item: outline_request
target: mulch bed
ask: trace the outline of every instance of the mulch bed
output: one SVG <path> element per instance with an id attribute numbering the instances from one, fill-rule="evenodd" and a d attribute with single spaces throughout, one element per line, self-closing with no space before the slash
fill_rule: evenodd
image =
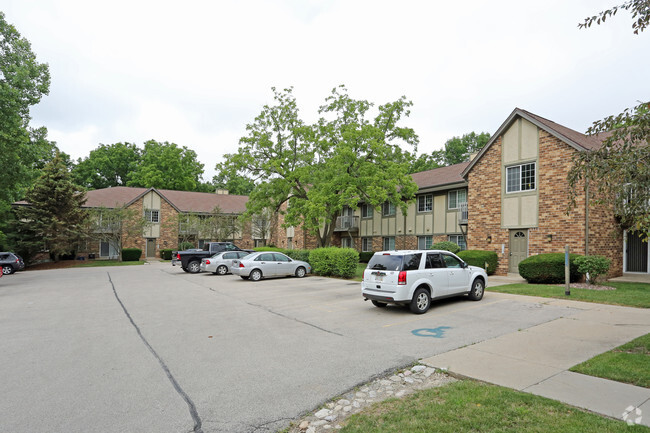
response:
<path id="1" fill-rule="evenodd" d="M 616 290 L 616 288 L 609 286 L 600 285 L 583 283 L 571 283 L 569 288 L 584 289 L 601 291 L 605 291 Z M 563 285 L 557 285 L 560 286 L 565 286 Z"/>

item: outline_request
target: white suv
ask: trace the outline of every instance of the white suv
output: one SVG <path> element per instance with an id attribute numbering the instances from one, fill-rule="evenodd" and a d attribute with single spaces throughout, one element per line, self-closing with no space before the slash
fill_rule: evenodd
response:
<path id="1" fill-rule="evenodd" d="M 420 314 L 424 313 L 429 309 L 432 299 L 437 299 L 465 294 L 472 300 L 481 300 L 487 283 L 487 274 L 482 268 L 470 266 L 455 255 L 447 251 L 433 250 L 405 250 L 375 252 L 364 271 L 362 283 L 362 296 L 378 307 L 384 307 L 388 304 L 408 305 L 413 313 Z"/>

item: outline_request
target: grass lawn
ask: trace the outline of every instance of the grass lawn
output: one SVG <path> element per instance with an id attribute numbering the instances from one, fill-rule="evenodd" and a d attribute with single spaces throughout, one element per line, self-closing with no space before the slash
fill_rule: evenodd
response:
<path id="1" fill-rule="evenodd" d="M 513 284 L 488 288 L 488 291 L 564 299 L 609 304 L 645 308 L 650 308 L 650 284 L 644 283 L 616 282 L 607 282 L 606 285 L 617 288 L 614 290 L 596 290 L 571 288 L 571 293 L 569 297 L 564 294 L 565 289 L 564 285 Z"/>
<path id="2" fill-rule="evenodd" d="M 464 380 L 446 386 L 425 390 L 403 399 L 391 399 L 374 405 L 362 413 L 351 416 L 341 432 L 350 433 L 394 433 L 430 432 L 445 433 L 472 432 L 492 433 L 501 432 L 523 433 L 530 432 L 649 432 L 647 427 L 637 425 L 629 426 L 624 422 L 610 419 L 541 397 L 479 382 Z"/>
<path id="3" fill-rule="evenodd" d="M 570 369 L 572 371 L 580 373 L 635 385 L 647 388 L 650 388 L 650 334 L 647 334 L 628 343 L 593 358 Z"/>
<path id="4" fill-rule="evenodd" d="M 356 273 L 354 279 L 358 281 L 361 281 L 363 276 L 363 272 L 366 268 L 367 267 L 367 263 L 358 263 Z"/>

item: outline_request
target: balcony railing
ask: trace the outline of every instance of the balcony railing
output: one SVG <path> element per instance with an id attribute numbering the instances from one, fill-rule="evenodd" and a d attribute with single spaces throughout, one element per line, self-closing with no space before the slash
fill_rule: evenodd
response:
<path id="1" fill-rule="evenodd" d="M 468 206 L 466 202 L 464 203 L 459 203 L 459 208 L 460 212 L 459 219 L 459 224 L 467 224 L 468 222 Z"/>
<path id="2" fill-rule="evenodd" d="M 338 216 L 336 222 L 335 231 L 359 231 L 359 216 Z"/>

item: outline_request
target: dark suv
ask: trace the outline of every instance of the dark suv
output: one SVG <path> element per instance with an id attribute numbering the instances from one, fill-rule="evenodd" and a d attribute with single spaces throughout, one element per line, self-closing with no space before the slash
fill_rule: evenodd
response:
<path id="1" fill-rule="evenodd" d="M 7 275 L 12 274 L 19 270 L 21 270 L 25 267 L 23 259 L 18 255 L 14 253 L 8 252 L 0 252 L 0 265 L 2 268 L 2 274 Z"/>

